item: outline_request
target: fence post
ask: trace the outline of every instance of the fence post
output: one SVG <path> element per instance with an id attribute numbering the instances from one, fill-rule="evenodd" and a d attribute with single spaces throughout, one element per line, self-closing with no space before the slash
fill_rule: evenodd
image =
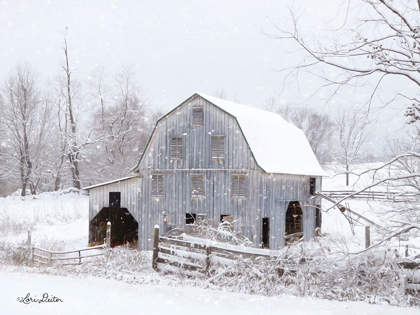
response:
<path id="1" fill-rule="evenodd" d="M 106 231 L 106 247 L 109 248 L 110 248 L 111 244 L 111 222 L 108 221 Z"/>
<path id="2" fill-rule="evenodd" d="M 406 245 L 405 253 L 405 257 L 408 257 L 409 256 L 409 252 L 408 245 Z"/>
<path id="3" fill-rule="evenodd" d="M 208 246 L 206 248 L 206 267 L 205 271 L 207 274 L 210 268 L 211 260 L 211 248 L 212 247 Z"/>
<path id="4" fill-rule="evenodd" d="M 152 267 L 152 268 L 156 270 L 157 268 L 157 264 L 156 262 L 158 257 L 158 253 L 159 235 L 159 225 L 155 225 L 154 229 L 153 248 Z"/>
<path id="5" fill-rule="evenodd" d="M 27 244 L 28 248 L 29 260 L 33 259 L 32 258 L 32 253 L 33 255 L 32 251 L 31 236 L 31 232 L 29 228 L 28 231 L 28 239 Z"/>
<path id="6" fill-rule="evenodd" d="M 365 247 L 366 249 L 370 247 L 370 226 L 365 226 Z"/>

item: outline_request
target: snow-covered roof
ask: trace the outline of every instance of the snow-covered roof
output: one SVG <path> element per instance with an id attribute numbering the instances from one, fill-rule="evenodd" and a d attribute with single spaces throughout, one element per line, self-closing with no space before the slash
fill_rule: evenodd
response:
<path id="1" fill-rule="evenodd" d="M 140 177 L 137 175 L 132 175 L 130 176 L 129 176 L 121 178 L 106 182 L 100 183 L 98 184 L 85 187 L 81 188 L 84 190 L 87 190 L 98 187 L 106 185 L 123 181 L 131 179 L 136 177 Z"/>
<path id="2" fill-rule="evenodd" d="M 284 120 L 280 115 L 253 107 L 232 102 L 201 93 L 196 94 L 200 96 L 208 101 L 236 118 L 243 132 L 258 165 L 267 173 L 278 173 L 304 175 L 308 175 L 327 176 L 326 172 L 322 169 L 307 139 L 302 130 Z"/>

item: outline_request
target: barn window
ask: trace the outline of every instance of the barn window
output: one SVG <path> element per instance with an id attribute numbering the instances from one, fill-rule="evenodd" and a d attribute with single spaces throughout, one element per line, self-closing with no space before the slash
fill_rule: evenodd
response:
<path id="1" fill-rule="evenodd" d="M 202 107 L 193 107 L 192 111 L 193 119 L 193 126 L 195 127 L 199 127 L 203 126 L 204 122 L 204 108 Z"/>
<path id="2" fill-rule="evenodd" d="M 316 210 L 315 223 L 315 227 L 317 228 L 321 228 L 322 218 L 321 206 L 320 205 L 316 205 Z"/>
<path id="3" fill-rule="evenodd" d="M 310 193 L 311 195 L 315 195 L 316 189 L 316 178 L 310 178 Z"/>
<path id="4" fill-rule="evenodd" d="M 163 197 L 163 186 L 164 184 L 163 179 L 163 175 L 161 174 L 154 174 L 156 175 L 152 175 L 152 196 L 157 197 Z"/>
<path id="5" fill-rule="evenodd" d="M 186 213 L 186 224 L 194 224 L 196 220 L 196 215 L 197 217 L 196 213 Z"/>
<path id="6" fill-rule="evenodd" d="M 231 194 L 233 198 L 244 197 L 245 197 L 245 181 L 246 175 L 232 175 L 231 180 Z"/>
<path id="7" fill-rule="evenodd" d="M 224 159 L 225 157 L 225 136 L 212 136 L 211 150 L 212 158 L 213 159 Z"/>
<path id="8" fill-rule="evenodd" d="M 120 208 L 121 197 L 121 193 L 119 192 L 109 192 L 109 207 L 112 208 Z"/>
<path id="9" fill-rule="evenodd" d="M 182 159 L 183 143 L 183 137 L 172 137 L 171 142 L 171 159 Z"/>
<path id="10" fill-rule="evenodd" d="M 224 214 L 220 216 L 220 222 L 223 222 L 221 223 L 226 222 L 233 223 L 233 215 L 226 215 Z"/>
<path id="11" fill-rule="evenodd" d="M 191 196 L 194 197 L 199 197 L 204 196 L 204 174 L 192 174 L 191 177 Z"/>

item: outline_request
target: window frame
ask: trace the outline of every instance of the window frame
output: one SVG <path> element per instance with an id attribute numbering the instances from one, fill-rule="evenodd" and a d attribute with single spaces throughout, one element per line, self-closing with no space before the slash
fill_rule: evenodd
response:
<path id="1" fill-rule="evenodd" d="M 226 148 L 225 135 L 212 135 L 211 138 L 211 156 L 212 160 L 224 160 L 226 156 Z M 222 148 L 219 147 L 222 146 Z"/>
<path id="2" fill-rule="evenodd" d="M 121 208 L 121 192 L 117 192 L 114 191 L 110 192 L 109 193 L 109 208 Z M 114 197 L 118 196 L 117 197 L 117 198 Z"/>
<path id="3" fill-rule="evenodd" d="M 184 137 L 180 136 L 173 136 L 175 137 L 171 137 L 170 148 L 170 152 L 171 160 L 181 160 L 184 158 L 183 157 Z M 174 143 L 174 141 L 177 141 L 180 140 L 180 143 Z"/>
<path id="4" fill-rule="evenodd" d="M 191 177 L 191 197 L 194 198 L 205 198 L 205 178 L 204 173 L 195 173 L 190 175 Z M 199 189 L 194 189 L 194 184 L 196 184 L 198 183 L 202 184 L 200 185 L 202 186 L 197 188 Z M 200 178 L 202 179 L 198 181 L 200 182 L 194 182 L 194 179 L 198 179 L 196 178 Z M 194 193 L 194 191 L 197 191 L 197 193 Z M 200 189 L 201 187 L 201 192 L 200 194 Z"/>
<path id="5" fill-rule="evenodd" d="M 192 126 L 195 127 L 203 127 L 204 125 L 204 106 L 193 106 L 192 109 Z"/>
<path id="6" fill-rule="evenodd" d="M 151 177 L 152 184 L 151 185 L 151 197 L 159 198 L 163 198 L 164 196 L 164 175 L 162 174 L 152 174 Z"/>
<path id="7" fill-rule="evenodd" d="M 195 213 L 186 212 L 185 217 L 185 224 L 188 225 L 194 225 L 197 220 L 197 214 Z"/>
<path id="8" fill-rule="evenodd" d="M 246 190 L 247 192 L 246 185 L 246 180 L 247 174 L 231 174 L 231 198 L 234 199 L 246 199 Z M 241 184 L 241 180 L 243 180 L 242 185 Z"/>

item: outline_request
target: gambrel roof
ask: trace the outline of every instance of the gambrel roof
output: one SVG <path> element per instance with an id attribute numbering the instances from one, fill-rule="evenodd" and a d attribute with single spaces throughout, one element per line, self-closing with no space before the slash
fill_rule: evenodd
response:
<path id="1" fill-rule="evenodd" d="M 258 166 L 264 171 L 268 173 L 276 173 L 302 175 L 325 176 L 326 172 L 321 167 L 311 148 L 309 143 L 302 130 L 284 120 L 280 115 L 257 108 L 221 99 L 201 93 L 196 93 L 183 103 L 160 118 L 157 123 L 177 109 L 190 101 L 196 97 L 201 97 L 218 108 L 235 118 L 240 127 Z M 140 164 L 141 159 L 138 164 L 132 171 L 137 171 Z"/>

